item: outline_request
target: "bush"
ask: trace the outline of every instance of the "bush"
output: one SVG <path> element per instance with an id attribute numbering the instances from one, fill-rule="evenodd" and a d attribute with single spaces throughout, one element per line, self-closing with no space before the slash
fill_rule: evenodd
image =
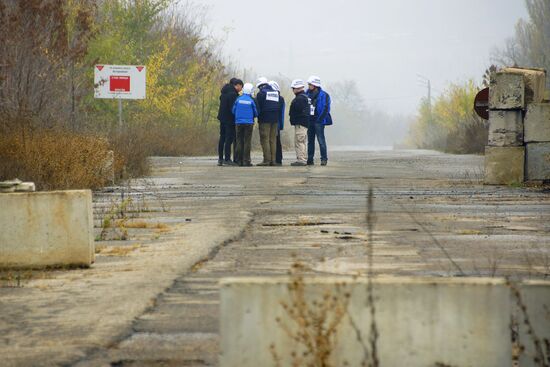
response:
<path id="1" fill-rule="evenodd" d="M 488 139 L 488 124 L 476 115 L 473 109 L 475 97 L 479 89 L 473 82 L 473 80 L 460 85 L 452 84 L 438 97 L 433 105 L 425 99 L 420 106 L 418 115 L 410 130 L 410 138 L 412 145 L 424 149 L 433 149 L 450 153 L 461 154 L 474 154 L 483 153 Z"/>
<path id="2" fill-rule="evenodd" d="M 21 128 L 4 133 L 0 135 L 0 180 L 18 178 L 22 180 L 35 182 L 39 190 L 98 188 L 106 184 L 108 180 L 105 170 L 108 159 L 109 144 L 107 140 L 99 136 L 78 134 L 59 130 L 33 130 Z"/>

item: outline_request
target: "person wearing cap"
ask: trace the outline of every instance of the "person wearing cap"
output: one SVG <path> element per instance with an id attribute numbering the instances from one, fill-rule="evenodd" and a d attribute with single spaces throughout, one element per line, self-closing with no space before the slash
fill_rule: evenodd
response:
<path id="1" fill-rule="evenodd" d="M 281 137 L 281 132 L 284 128 L 284 122 L 286 105 L 283 97 L 280 93 L 280 88 L 279 84 L 275 81 L 270 81 L 269 84 L 275 91 L 279 92 L 280 96 L 279 101 L 279 111 L 278 126 L 276 140 L 275 166 L 282 166 L 283 155 Z"/>
<path id="2" fill-rule="evenodd" d="M 259 116 L 258 117 L 260 140 L 263 153 L 263 161 L 257 165 L 259 166 L 275 166 L 277 133 L 280 110 L 280 93 L 272 88 L 269 84 L 266 78 L 263 77 L 258 79 L 257 86 L 259 90 L 256 96 L 257 107 Z"/>
<path id="3" fill-rule="evenodd" d="M 316 76 L 311 76 L 308 80 L 308 90 L 307 95 L 311 101 L 310 120 L 308 130 L 308 154 L 307 165 L 314 165 L 315 145 L 315 140 L 316 136 L 319 144 L 321 159 L 321 165 L 326 166 L 328 162 L 327 149 L 327 145 L 324 130 L 326 125 L 332 125 L 332 119 L 330 114 L 331 102 L 329 94 L 324 91 L 321 86 L 321 79 Z"/>
<path id="4" fill-rule="evenodd" d="M 224 86 L 221 90 L 219 111 L 217 117 L 220 122 L 220 136 L 218 146 L 219 159 L 218 160 L 218 166 L 227 165 L 232 166 L 236 164 L 231 160 L 231 146 L 234 145 L 235 137 L 235 119 L 232 110 L 234 104 L 239 94 L 243 87 L 243 83 L 240 79 L 232 78 L 229 83 Z"/>
<path id="5" fill-rule="evenodd" d="M 232 110 L 235 117 L 236 129 L 236 154 L 239 166 L 251 166 L 251 142 L 254 120 L 258 115 L 256 104 L 251 95 L 254 87 L 251 83 L 246 83 L 243 88 L 243 95 L 237 98 Z"/>
<path id="6" fill-rule="evenodd" d="M 294 136 L 296 156 L 296 162 L 291 163 L 291 166 L 306 166 L 307 162 L 307 136 L 309 124 L 311 107 L 310 101 L 305 92 L 305 84 L 302 79 L 297 79 L 291 82 L 291 87 L 295 96 L 295 97 L 290 106 L 289 110 L 290 124 L 295 128 L 295 136 Z"/>

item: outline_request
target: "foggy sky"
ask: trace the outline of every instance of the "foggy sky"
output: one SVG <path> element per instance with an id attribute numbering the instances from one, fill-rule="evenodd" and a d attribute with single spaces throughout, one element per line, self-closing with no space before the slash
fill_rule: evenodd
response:
<path id="1" fill-rule="evenodd" d="M 517 19 L 526 16 L 524 0 L 319 0 L 315 1 L 297 0 L 241 0 L 235 1 L 201 0 L 208 8 L 208 26 L 213 35 L 226 39 L 223 49 L 225 54 L 242 68 L 250 68 L 259 74 L 274 75 L 282 74 L 291 78 L 305 78 L 314 73 L 323 79 L 330 93 L 330 81 L 353 79 L 357 81 L 368 106 L 396 113 L 414 113 L 421 97 L 426 96 L 426 88 L 419 86 L 416 73 L 431 78 L 435 96 L 444 88 L 446 83 L 472 78 L 479 79 L 490 62 L 490 52 L 496 46 L 501 46 L 506 38 L 512 36 Z"/>

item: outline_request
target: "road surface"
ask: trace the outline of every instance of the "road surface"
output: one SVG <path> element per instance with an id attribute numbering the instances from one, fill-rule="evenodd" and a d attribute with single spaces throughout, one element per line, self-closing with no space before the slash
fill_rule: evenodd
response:
<path id="1" fill-rule="evenodd" d="M 295 261 L 303 262 L 312 274 L 364 274 L 366 270 L 367 198 L 370 187 L 373 193 L 373 228 L 374 270 L 378 274 L 434 276 L 501 276 L 545 278 L 550 276 L 550 194 L 544 187 L 499 187 L 482 185 L 483 157 L 449 155 L 428 151 L 333 151 L 328 167 L 217 167 L 215 158 L 152 158 L 153 170 L 151 177 L 131 182 L 128 186 L 96 193 L 94 199 L 98 251 L 96 261 L 91 269 L 0 273 L 0 354 L 3 365 L 140 366 L 217 366 L 218 340 L 218 280 L 227 276 L 255 275 L 270 276 L 286 275 Z M 106 216 L 119 227 L 103 229 Z"/>

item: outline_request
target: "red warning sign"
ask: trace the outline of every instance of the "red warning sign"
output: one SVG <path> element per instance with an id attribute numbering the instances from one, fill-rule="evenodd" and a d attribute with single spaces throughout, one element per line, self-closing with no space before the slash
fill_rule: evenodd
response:
<path id="1" fill-rule="evenodd" d="M 110 76 L 110 92 L 130 92 L 130 77 L 128 76 Z"/>
<path id="2" fill-rule="evenodd" d="M 94 97 L 104 99 L 146 99 L 146 81 L 147 67 L 144 65 L 107 65 L 101 64 L 94 66 Z"/>

